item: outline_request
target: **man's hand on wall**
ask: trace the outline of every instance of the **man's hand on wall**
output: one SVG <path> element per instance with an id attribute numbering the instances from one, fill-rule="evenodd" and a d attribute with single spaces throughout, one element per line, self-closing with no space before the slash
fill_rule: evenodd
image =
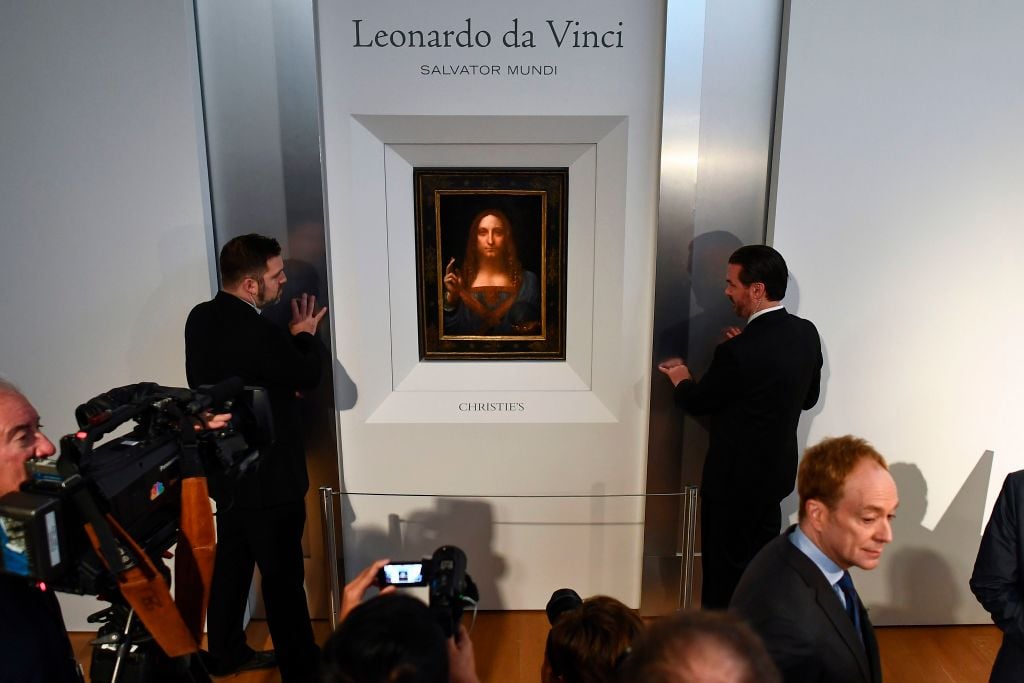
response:
<path id="1" fill-rule="evenodd" d="M 302 296 L 291 299 L 292 317 L 289 327 L 292 336 L 304 332 L 315 334 L 319 323 L 328 311 L 325 307 L 316 312 L 316 297 L 303 292 Z"/>
<path id="2" fill-rule="evenodd" d="M 692 379 L 691 373 L 681 358 L 671 358 L 659 364 L 658 369 L 670 379 L 675 387 L 684 380 Z"/>

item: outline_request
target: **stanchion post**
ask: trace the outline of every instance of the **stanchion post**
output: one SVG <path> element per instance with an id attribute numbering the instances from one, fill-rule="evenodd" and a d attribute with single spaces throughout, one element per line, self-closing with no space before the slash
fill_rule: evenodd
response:
<path id="1" fill-rule="evenodd" d="M 686 489 L 689 495 L 686 500 L 686 509 L 688 533 L 684 550 L 684 561 L 686 581 L 684 596 L 684 607 L 688 608 L 692 606 L 692 601 L 694 569 L 695 548 L 697 533 L 698 486 L 687 486 Z"/>
<path id="2" fill-rule="evenodd" d="M 681 558 L 680 581 L 678 596 L 678 608 L 683 609 L 689 608 L 692 604 L 693 581 L 696 533 L 696 516 L 698 496 L 698 486 L 684 486 L 680 496 L 679 517 L 679 541 L 677 556 Z"/>
<path id="3" fill-rule="evenodd" d="M 334 504 L 335 491 L 331 487 L 321 486 L 319 490 L 320 494 L 321 512 L 323 524 L 324 542 L 327 559 L 327 569 L 330 582 L 329 591 L 329 609 L 332 632 L 337 628 L 340 614 L 341 594 L 341 588 L 338 561 L 338 554 L 336 530 L 336 518 Z"/>
<path id="4" fill-rule="evenodd" d="M 680 560 L 679 583 L 677 593 L 677 609 L 686 608 L 688 585 L 687 563 L 685 553 L 688 537 L 690 533 L 687 516 L 689 492 L 685 486 L 679 495 L 678 510 L 678 530 L 676 555 Z"/>

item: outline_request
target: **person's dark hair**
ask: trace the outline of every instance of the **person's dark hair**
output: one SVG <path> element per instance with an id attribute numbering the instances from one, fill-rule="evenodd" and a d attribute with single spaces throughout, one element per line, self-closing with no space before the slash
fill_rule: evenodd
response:
<path id="1" fill-rule="evenodd" d="M 563 612 L 556 620 L 549 634 L 545 650 L 545 657 L 553 675 L 568 683 L 610 683 L 615 680 L 617 668 L 628 654 L 633 642 L 643 630 L 643 623 L 636 612 L 617 600 L 607 596 L 595 596 L 583 601 L 580 606 Z"/>
<path id="2" fill-rule="evenodd" d="M 261 282 L 261 278 L 267 269 L 267 262 L 270 258 L 281 255 L 281 247 L 276 239 L 256 234 L 247 234 L 232 239 L 223 246 L 220 253 L 220 268 L 223 287 L 234 287 L 247 277 L 251 277 Z"/>
<path id="3" fill-rule="evenodd" d="M 391 594 L 376 597 L 356 607 L 340 625 L 324 646 L 321 671 L 323 683 L 449 683 L 449 669 L 447 644 L 440 625 L 423 602 L 409 595 Z"/>
<path id="4" fill-rule="evenodd" d="M 781 683 L 781 677 L 760 638 L 736 616 L 725 612 L 688 610 L 660 620 L 650 626 L 634 645 L 632 653 L 626 660 L 617 679 L 623 683 L 641 681 L 648 683 L 695 683 L 706 680 L 709 673 L 715 673 L 730 683 Z"/>
<path id="5" fill-rule="evenodd" d="M 764 284 L 767 298 L 773 301 L 779 301 L 783 299 L 787 290 L 788 271 L 786 263 L 781 254 L 772 248 L 765 245 L 746 245 L 736 250 L 730 257 L 728 262 L 741 267 L 739 276 L 741 283 L 748 287 L 755 282 L 760 282 Z"/>
<path id="6" fill-rule="evenodd" d="M 471 287 L 479 268 L 479 262 L 477 242 L 477 231 L 482 220 L 487 216 L 491 215 L 497 217 L 502 223 L 506 230 L 505 245 L 505 267 L 512 284 L 517 290 L 522 280 L 522 274 L 523 268 L 518 256 L 518 251 L 512 225 L 508 217 L 503 211 L 496 209 L 487 209 L 476 214 L 470 226 L 467 239 L 463 270 L 463 283 L 467 289 Z"/>

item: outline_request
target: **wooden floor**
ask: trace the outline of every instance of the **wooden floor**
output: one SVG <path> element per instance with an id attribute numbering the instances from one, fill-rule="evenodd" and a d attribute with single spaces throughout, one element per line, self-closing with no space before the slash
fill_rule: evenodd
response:
<path id="1" fill-rule="evenodd" d="M 987 683 L 996 654 L 1002 641 L 1002 635 L 994 625 L 973 626 L 891 627 L 876 628 L 882 662 L 883 678 L 886 683 Z"/>
<path id="2" fill-rule="evenodd" d="M 940 626 L 936 627 L 882 627 L 876 629 L 882 657 L 883 676 L 886 683 L 986 683 L 992 663 L 1001 641 L 1001 633 L 993 626 Z M 473 627 L 472 634 L 481 683 L 538 683 L 545 639 L 548 627 L 544 612 L 480 612 Z M 273 683 L 279 680 L 276 670 L 266 670 L 217 679 L 234 683 Z M 250 623 L 247 633 L 250 646 L 268 650 L 272 644 L 264 621 Z M 71 641 L 83 666 L 88 667 L 92 634 L 74 633 Z M 320 643 L 327 639 L 330 630 L 328 622 L 316 621 L 313 628 Z"/>

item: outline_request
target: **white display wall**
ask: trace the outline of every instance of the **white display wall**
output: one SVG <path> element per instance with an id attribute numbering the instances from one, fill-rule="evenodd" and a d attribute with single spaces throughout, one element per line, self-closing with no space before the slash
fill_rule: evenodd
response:
<path id="1" fill-rule="evenodd" d="M 1022 326 L 1017 262 L 1024 251 L 1024 200 L 1019 188 L 1024 184 L 1024 133 L 1020 124 L 1024 103 L 1018 66 L 1024 59 L 1019 33 L 1024 10 L 1017 2 L 829 3 L 800 0 L 790 5 L 774 203 L 773 242 L 789 261 L 799 299 L 798 314 L 814 321 L 820 330 L 826 359 L 823 397 L 810 423 L 809 444 L 824 436 L 852 433 L 868 438 L 889 460 L 902 497 L 891 544 L 877 570 L 854 577 L 876 623 L 964 623 L 989 621 L 967 586 L 983 526 L 1006 473 L 1024 467 L 1024 443 L 1019 426 L 1024 367 L 1019 350 Z"/>
<path id="2" fill-rule="evenodd" d="M 340 421 L 345 559 L 349 577 L 375 557 L 414 558 L 446 543 L 464 548 L 485 608 L 531 609 L 542 607 L 553 589 L 570 585 L 584 594 L 609 593 L 636 605 L 639 593 L 644 473 L 646 449 L 664 10 L 660 3 L 525 2 L 503 7 L 452 1 L 424 4 L 322 0 L 317 10 L 336 361 Z M 419 357 L 413 168 L 450 167 L 569 168 L 566 292 L 566 357 L 564 361 L 422 361 Z M 400 47 L 413 31 L 432 32 L 473 47 Z M 574 47 L 577 32 L 594 31 L 601 47 Z M 471 404 L 513 404 L 517 410 L 465 410 Z"/>
<path id="3" fill-rule="evenodd" d="M 54 440 L 76 430 L 75 406 L 114 387 L 145 381 L 185 387 L 183 325 L 191 306 L 210 297 L 215 286 L 205 169 L 192 11 L 185 3 L 119 3 L 5 3 L 0 11 L 0 118 L 0 289 L 5 293 L 0 308 L 0 373 L 17 383 L 39 411 L 47 434 Z M 85 616 L 107 606 L 94 598 L 60 594 L 65 620 L 70 631 L 96 631 Z"/>

